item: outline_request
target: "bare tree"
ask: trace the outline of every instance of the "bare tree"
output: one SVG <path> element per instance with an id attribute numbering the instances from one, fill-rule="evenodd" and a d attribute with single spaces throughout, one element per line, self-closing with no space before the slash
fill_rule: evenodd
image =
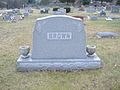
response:
<path id="1" fill-rule="evenodd" d="M 74 5 L 80 7 L 81 5 L 81 4 L 80 0 L 75 0 Z"/>

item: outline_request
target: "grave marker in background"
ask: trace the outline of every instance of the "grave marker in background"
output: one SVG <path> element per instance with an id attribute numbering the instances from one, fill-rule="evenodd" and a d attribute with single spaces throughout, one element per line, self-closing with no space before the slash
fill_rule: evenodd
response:
<path id="1" fill-rule="evenodd" d="M 120 6 L 112 6 L 111 9 L 111 13 L 120 13 Z"/>

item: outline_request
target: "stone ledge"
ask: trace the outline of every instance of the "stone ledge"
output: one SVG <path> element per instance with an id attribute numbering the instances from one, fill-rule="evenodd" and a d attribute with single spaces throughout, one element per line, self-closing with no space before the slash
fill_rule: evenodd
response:
<path id="1" fill-rule="evenodd" d="M 23 60 L 20 56 L 19 59 L 17 61 L 16 65 L 17 67 L 17 71 L 41 71 L 48 70 L 53 71 L 57 70 L 64 71 L 71 71 L 85 69 L 97 69 L 102 67 L 102 62 L 98 56 L 96 54 L 95 57 L 89 57 L 85 59 L 58 59 L 52 60 L 54 59 L 47 59 L 43 60 L 45 59 L 36 60 L 31 58 L 31 57 L 24 59 Z"/>

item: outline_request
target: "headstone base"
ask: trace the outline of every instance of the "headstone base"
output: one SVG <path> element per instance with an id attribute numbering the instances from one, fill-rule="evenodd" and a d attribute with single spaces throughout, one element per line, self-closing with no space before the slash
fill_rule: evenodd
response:
<path id="1" fill-rule="evenodd" d="M 17 64 L 17 71 L 42 71 L 47 70 L 54 71 L 58 70 L 56 71 L 72 71 L 76 70 L 89 69 L 97 69 L 102 67 L 102 63 L 99 57 L 95 54 L 95 55 L 90 57 L 89 55 L 86 59 L 56 59 L 58 60 L 54 59 L 47 59 L 49 60 L 45 59 L 45 60 L 43 59 L 39 60 L 35 59 L 34 61 L 31 57 L 24 59 L 26 58 L 22 58 L 21 55 L 17 61 L 16 66 Z"/>

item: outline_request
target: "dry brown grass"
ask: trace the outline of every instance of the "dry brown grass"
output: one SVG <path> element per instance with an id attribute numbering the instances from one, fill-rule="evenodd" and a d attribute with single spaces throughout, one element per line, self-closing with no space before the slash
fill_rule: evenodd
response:
<path id="1" fill-rule="evenodd" d="M 4 22 L 1 18 L 0 21 L 0 90 L 120 90 L 120 42 L 120 38 L 108 39 L 98 39 L 93 35 L 97 32 L 102 31 L 109 31 L 120 32 L 120 21 L 116 20 L 117 21 L 107 22 L 102 19 L 103 20 L 93 21 L 88 21 L 84 22 L 86 23 L 87 41 L 88 44 L 95 44 L 97 47 L 97 52 L 99 56 L 100 56 L 104 63 L 104 67 L 102 69 L 96 70 L 90 70 L 75 72 L 24 72 L 17 72 L 16 69 L 16 61 L 19 55 L 18 47 L 25 44 L 31 46 L 32 44 L 32 32 L 36 18 L 41 17 L 47 15 L 40 15 L 39 13 L 35 12 L 30 16 L 31 17 L 26 18 L 22 21 L 20 21 L 16 23 L 10 23 Z M 75 14 L 80 16 L 80 13 Z"/>

